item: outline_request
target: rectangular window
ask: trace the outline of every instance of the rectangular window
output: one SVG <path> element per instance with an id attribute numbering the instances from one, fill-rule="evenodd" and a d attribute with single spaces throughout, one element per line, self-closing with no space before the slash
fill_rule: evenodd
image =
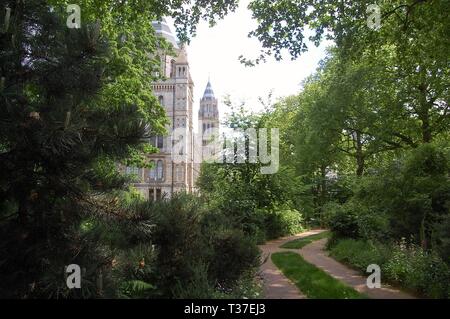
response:
<path id="1" fill-rule="evenodd" d="M 160 149 L 162 149 L 164 145 L 164 137 L 162 136 L 158 136 L 157 139 L 157 147 Z"/>
<path id="2" fill-rule="evenodd" d="M 163 161 L 158 159 L 156 169 L 156 174 L 157 180 L 163 180 L 164 176 L 164 172 Z"/>
<path id="3" fill-rule="evenodd" d="M 183 165 L 177 165 L 176 168 L 176 178 L 178 182 L 183 182 L 184 180 L 184 169 Z"/>
<path id="4" fill-rule="evenodd" d="M 149 190 L 149 199 L 150 201 L 154 201 L 154 190 L 155 189 L 151 188 Z"/>
<path id="5" fill-rule="evenodd" d="M 162 197 L 162 193 L 160 188 L 157 188 L 156 191 L 156 200 L 160 200 Z"/>
<path id="6" fill-rule="evenodd" d="M 156 138 L 157 137 L 153 136 L 151 137 L 150 138 L 150 143 L 152 146 L 156 146 Z"/>
<path id="7" fill-rule="evenodd" d="M 154 181 L 156 178 L 156 162 L 152 160 L 151 163 L 151 167 L 149 171 L 149 179 L 150 181 Z"/>

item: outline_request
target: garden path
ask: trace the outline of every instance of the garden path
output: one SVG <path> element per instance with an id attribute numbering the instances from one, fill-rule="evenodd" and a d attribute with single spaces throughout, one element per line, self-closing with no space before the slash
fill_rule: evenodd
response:
<path id="1" fill-rule="evenodd" d="M 307 245 L 300 249 L 288 249 L 280 248 L 280 246 L 287 242 L 323 232 L 324 230 L 318 229 L 305 232 L 292 236 L 285 237 L 270 241 L 263 245 L 259 246 L 262 252 L 263 263 L 260 268 L 260 273 L 263 283 L 263 291 L 265 299 L 303 299 L 307 297 L 296 287 L 294 283 L 284 276 L 280 270 L 274 265 L 271 259 L 271 254 L 275 252 L 289 251 L 298 253 L 308 262 L 320 268 L 335 278 L 343 282 L 352 287 L 359 292 L 366 294 L 369 298 L 380 299 L 411 299 L 415 297 L 390 286 L 383 284 L 381 288 L 369 289 L 366 284 L 366 278 L 359 272 L 344 265 L 330 257 L 324 249 L 327 239 L 321 239 Z"/>

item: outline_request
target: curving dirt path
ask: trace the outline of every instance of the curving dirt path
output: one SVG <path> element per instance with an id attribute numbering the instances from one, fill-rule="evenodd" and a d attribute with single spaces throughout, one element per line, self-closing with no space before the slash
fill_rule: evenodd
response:
<path id="1" fill-rule="evenodd" d="M 327 239 L 321 239 L 305 246 L 301 249 L 284 249 L 279 247 L 289 241 L 319 233 L 325 231 L 319 229 L 309 231 L 296 235 L 282 238 L 268 242 L 266 244 L 259 246 L 262 252 L 262 258 L 264 262 L 260 268 L 260 275 L 263 281 L 263 290 L 265 299 L 303 299 L 307 297 L 287 278 L 282 273 L 271 261 L 271 254 L 275 252 L 289 251 L 298 253 L 308 262 L 320 268 L 335 278 L 342 281 L 356 290 L 374 299 L 411 299 L 415 297 L 392 287 L 383 284 L 381 288 L 369 289 L 366 284 L 366 278 L 359 272 L 348 267 L 329 257 L 324 248 Z"/>
<path id="2" fill-rule="evenodd" d="M 367 277 L 365 277 L 358 271 L 352 269 L 330 257 L 324 249 L 327 239 L 321 239 L 305 246 L 301 249 L 296 251 L 308 262 L 320 268 L 335 278 L 340 280 L 353 288 L 359 292 L 366 294 L 369 298 L 378 299 L 413 299 L 414 297 L 393 287 L 383 284 L 381 288 L 377 288 L 371 289 L 367 287 L 366 282 Z"/>
<path id="3" fill-rule="evenodd" d="M 298 288 L 287 278 L 281 272 L 273 263 L 271 259 L 271 254 L 280 251 L 287 251 L 279 247 L 286 242 L 311 235 L 316 234 L 321 232 L 321 230 L 312 230 L 292 236 L 280 238 L 276 240 L 270 241 L 263 245 L 259 246 L 262 252 L 262 258 L 265 262 L 261 265 L 259 273 L 263 281 L 263 291 L 265 299 L 303 299 L 307 297 L 300 292 Z"/>

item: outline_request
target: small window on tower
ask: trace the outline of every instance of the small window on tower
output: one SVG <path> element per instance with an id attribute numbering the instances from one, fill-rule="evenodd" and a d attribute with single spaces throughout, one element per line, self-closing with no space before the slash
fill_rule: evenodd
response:
<path id="1" fill-rule="evenodd" d="M 164 106 L 164 97 L 163 96 L 159 96 L 158 99 L 160 105 L 163 106 Z"/>

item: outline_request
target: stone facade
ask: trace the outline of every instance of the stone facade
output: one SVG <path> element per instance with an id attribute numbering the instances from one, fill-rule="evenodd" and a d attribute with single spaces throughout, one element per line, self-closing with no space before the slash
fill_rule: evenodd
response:
<path id="1" fill-rule="evenodd" d="M 151 154 L 150 159 L 154 164 L 152 169 L 125 168 L 127 173 L 138 175 L 138 182 L 133 185 L 147 199 L 155 200 L 171 197 L 174 192 L 185 191 L 190 193 L 195 191 L 195 183 L 201 163 L 204 158 L 203 151 L 195 148 L 201 147 L 194 136 L 193 125 L 193 92 L 194 84 L 191 77 L 187 55 L 183 47 L 179 47 L 164 20 L 153 24 L 157 33 L 172 43 L 177 53 L 176 57 L 161 55 L 161 71 L 166 80 L 152 84 L 153 90 L 160 103 L 165 109 L 170 124 L 166 127 L 168 135 L 153 137 L 150 142 L 161 150 L 156 154 Z M 219 116 L 217 104 L 217 100 L 214 96 L 209 80 L 204 95 L 201 100 L 198 121 L 198 132 L 203 133 L 206 128 L 214 127 L 218 129 L 219 125 Z M 174 130 L 183 142 L 178 144 L 177 150 L 173 146 L 178 137 L 173 135 L 174 141 L 172 141 L 172 137 Z M 176 160 L 172 157 L 172 152 L 177 152 Z"/>

